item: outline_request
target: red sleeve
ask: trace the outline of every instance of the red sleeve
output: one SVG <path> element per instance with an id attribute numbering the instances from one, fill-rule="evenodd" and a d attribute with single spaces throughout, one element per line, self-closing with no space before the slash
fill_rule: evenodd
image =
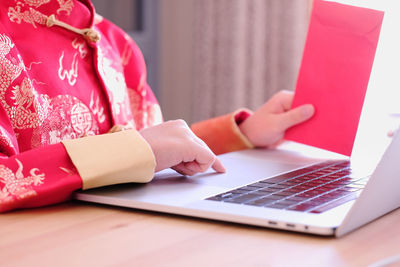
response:
<path id="1" fill-rule="evenodd" d="M 82 181 L 67 153 L 62 143 L 27 151 L 8 157 L 4 155 L 0 156 L 0 212 L 3 212 L 19 208 L 26 208 L 42 206 L 56 203 L 64 201 L 70 198 L 72 192 L 82 187 Z"/>

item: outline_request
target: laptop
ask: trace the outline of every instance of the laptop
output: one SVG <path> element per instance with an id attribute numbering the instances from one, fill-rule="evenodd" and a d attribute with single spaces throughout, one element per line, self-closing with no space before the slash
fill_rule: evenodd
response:
<path id="1" fill-rule="evenodd" d="M 157 174 L 149 184 L 123 184 L 77 192 L 74 198 L 84 201 L 137 209 L 154 211 L 243 224 L 319 235 L 340 237 L 394 210 L 400 206 L 400 165 L 397 161 L 400 157 L 400 133 L 391 138 L 386 136 L 394 117 L 385 116 L 397 109 L 399 98 L 394 96 L 400 86 L 399 66 L 400 62 L 399 38 L 391 38 L 397 30 L 397 21 L 400 16 L 392 15 L 388 12 L 385 17 L 380 40 L 375 58 L 351 157 L 347 157 L 323 150 L 293 142 L 286 142 L 275 150 L 257 149 L 234 152 L 219 156 L 228 171 L 222 175 L 211 171 L 191 177 L 182 176 L 171 170 L 165 170 Z"/>
<path id="2" fill-rule="evenodd" d="M 189 216 L 313 234 L 339 237 L 399 207 L 400 203 L 400 195 L 398 191 L 400 187 L 400 165 L 398 161 L 400 154 L 400 134 L 396 134 L 377 165 L 364 164 L 342 156 L 292 142 L 288 142 L 274 150 L 257 149 L 233 152 L 219 157 L 227 169 L 226 173 L 220 174 L 210 171 L 190 177 L 183 176 L 171 170 L 165 170 L 157 174 L 152 182 L 145 184 L 123 184 L 82 191 L 75 194 L 75 198 L 79 200 L 123 207 Z"/>

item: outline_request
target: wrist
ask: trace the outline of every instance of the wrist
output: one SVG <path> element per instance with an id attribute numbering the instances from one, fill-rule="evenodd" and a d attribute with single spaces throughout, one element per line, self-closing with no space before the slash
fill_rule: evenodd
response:
<path id="1" fill-rule="evenodd" d="M 234 119 L 237 125 L 240 127 L 240 125 L 248 119 L 252 114 L 253 113 L 249 110 L 245 109 L 243 109 L 236 111 L 236 113 L 234 115 Z"/>
<path id="2" fill-rule="evenodd" d="M 250 121 L 249 118 L 246 118 L 246 120 L 242 121 L 238 124 L 238 127 L 242 135 L 247 138 L 250 143 L 254 144 L 251 137 L 249 133 L 251 133 L 250 128 L 249 130 L 250 125 Z"/>
<path id="3" fill-rule="evenodd" d="M 253 114 L 253 112 L 247 109 L 241 109 L 234 114 L 234 119 L 239 130 L 241 135 L 247 140 L 247 142 L 251 144 L 253 148 L 253 146 L 254 144 L 249 135 L 250 131 L 251 132 L 249 128 L 251 124 L 249 122 L 250 119 Z"/>

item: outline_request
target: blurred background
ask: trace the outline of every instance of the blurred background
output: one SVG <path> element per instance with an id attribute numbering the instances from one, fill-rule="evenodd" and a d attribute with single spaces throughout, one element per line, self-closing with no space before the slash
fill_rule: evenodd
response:
<path id="1" fill-rule="evenodd" d="M 265 102 L 271 95 L 282 89 L 293 90 L 295 86 L 307 29 L 312 0 L 159 0 L 92 0 L 98 13 L 121 27 L 130 34 L 142 49 L 148 69 L 148 80 L 160 103 L 165 120 L 182 118 L 190 123 L 231 112 L 240 107 L 255 109 Z"/>

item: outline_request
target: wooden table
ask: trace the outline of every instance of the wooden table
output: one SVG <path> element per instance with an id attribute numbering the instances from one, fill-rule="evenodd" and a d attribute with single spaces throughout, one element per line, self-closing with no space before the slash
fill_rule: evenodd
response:
<path id="1" fill-rule="evenodd" d="M 215 266 L 366 266 L 377 261 L 400 253 L 400 209 L 340 239 L 312 236 L 240 225 L 164 214 L 74 202 L 38 209 L 18 211 L 0 215 L 0 266 Z"/>

